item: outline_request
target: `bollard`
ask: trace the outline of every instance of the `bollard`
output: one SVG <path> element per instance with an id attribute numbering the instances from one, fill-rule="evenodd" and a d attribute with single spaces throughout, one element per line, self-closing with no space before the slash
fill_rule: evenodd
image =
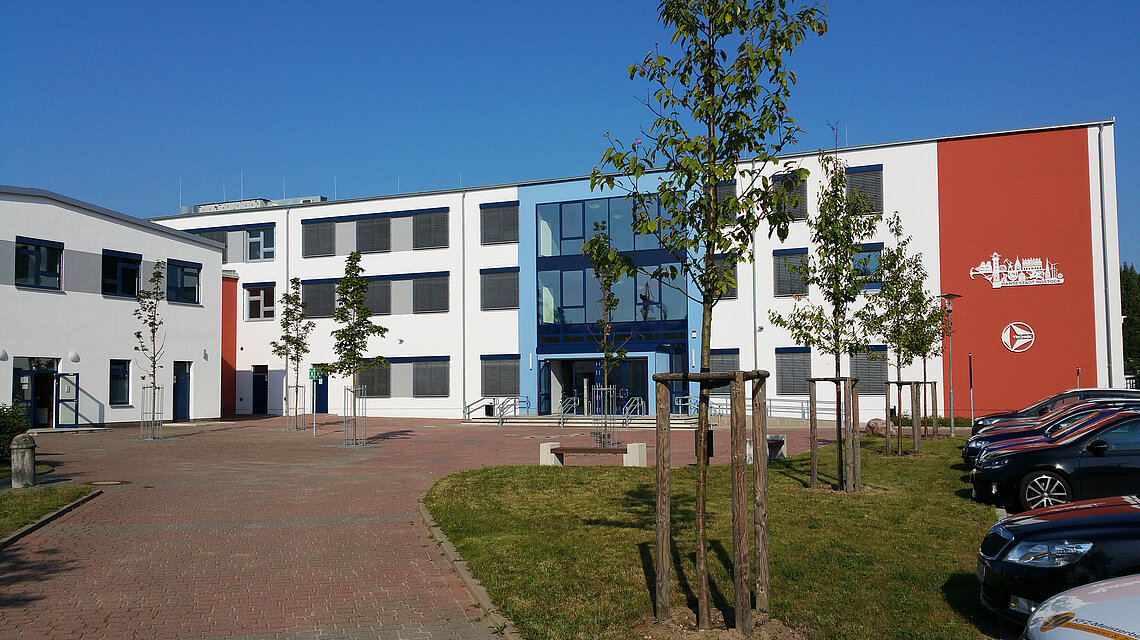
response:
<path id="1" fill-rule="evenodd" d="M 13 488 L 35 487 L 35 450 L 36 446 L 34 437 L 27 433 L 16 435 L 10 444 L 11 458 L 11 482 Z"/>

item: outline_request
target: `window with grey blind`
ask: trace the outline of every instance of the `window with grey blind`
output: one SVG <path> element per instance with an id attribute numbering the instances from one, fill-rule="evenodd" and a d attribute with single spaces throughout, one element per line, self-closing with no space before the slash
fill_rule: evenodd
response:
<path id="1" fill-rule="evenodd" d="M 413 224 L 413 249 L 448 248 L 448 212 L 423 213 L 412 216 Z"/>
<path id="2" fill-rule="evenodd" d="M 858 388 L 860 396 L 883 396 L 885 392 L 885 386 L 888 376 L 888 364 L 885 359 L 886 353 L 885 347 L 873 345 L 869 348 L 877 357 L 873 357 L 867 353 L 856 354 L 850 358 L 850 376 L 859 379 Z"/>
<path id="3" fill-rule="evenodd" d="M 486 272 L 480 274 L 481 286 L 481 310 L 519 309 L 519 274 L 517 270 L 510 272 Z"/>
<path id="4" fill-rule="evenodd" d="M 439 361 L 418 361 L 412 363 L 413 383 L 412 387 L 413 397 L 449 397 L 449 361 L 441 360 Z"/>
<path id="5" fill-rule="evenodd" d="M 387 252 L 391 251 L 391 218 L 387 217 L 367 218 L 356 221 L 356 247 L 358 252 L 365 253 Z"/>
<path id="6" fill-rule="evenodd" d="M 434 276 L 423 278 L 417 278 L 413 280 L 413 313 L 424 313 L 445 312 L 449 310 L 448 290 L 449 286 L 449 276 Z"/>
<path id="7" fill-rule="evenodd" d="M 883 169 L 881 164 L 846 168 L 847 196 L 857 193 L 862 194 L 870 203 L 873 211 L 881 211 L 883 207 Z"/>
<path id="8" fill-rule="evenodd" d="M 710 372 L 723 372 L 739 370 L 739 350 L 713 350 L 710 354 Z M 715 395 L 728 395 L 730 391 L 730 385 L 727 381 L 722 384 L 711 388 L 711 393 Z"/>
<path id="9" fill-rule="evenodd" d="M 332 317 L 335 306 L 335 283 L 302 283 L 302 299 L 305 304 L 305 317 L 312 318 Z"/>
<path id="10" fill-rule="evenodd" d="M 196 235 L 222 244 L 225 248 L 222 253 L 222 263 L 226 265 L 227 261 L 228 244 L 227 240 L 228 236 L 227 232 L 223 230 L 219 230 L 217 231 L 209 231 L 197 232 Z"/>
<path id="11" fill-rule="evenodd" d="M 518 226 L 518 205 L 487 207 L 481 209 L 481 244 L 517 243 L 519 239 Z"/>
<path id="12" fill-rule="evenodd" d="M 330 221 L 302 225 L 302 257 L 331 256 L 335 254 L 335 222 Z"/>
<path id="13" fill-rule="evenodd" d="M 715 263 L 717 268 L 722 270 L 728 281 L 730 275 L 733 285 L 729 286 L 722 299 L 736 299 L 738 296 L 737 264 L 726 265 L 726 260 L 721 257 L 715 257 Z"/>
<path id="14" fill-rule="evenodd" d="M 731 181 L 729 182 L 721 182 L 716 187 L 717 202 L 724 202 L 729 197 L 736 196 L 736 181 Z"/>
<path id="15" fill-rule="evenodd" d="M 793 271 L 793 267 L 800 265 L 807 259 L 806 249 L 802 252 L 792 252 L 785 250 L 774 252 L 773 258 L 774 290 L 774 296 L 808 295 L 808 288 L 801 273 Z"/>
<path id="16" fill-rule="evenodd" d="M 773 177 L 773 182 L 780 188 L 789 190 L 791 195 L 796 199 L 796 204 L 789 209 L 792 220 L 802 220 L 806 219 L 808 211 L 807 192 L 807 181 L 798 179 L 793 175 L 778 175 Z"/>
<path id="17" fill-rule="evenodd" d="M 360 385 L 364 387 L 364 397 L 377 398 L 384 398 L 391 397 L 391 368 L 388 366 L 365 370 L 359 373 L 357 379 Z"/>
<path id="18" fill-rule="evenodd" d="M 366 304 L 372 312 L 372 315 L 391 315 L 391 280 L 369 280 L 366 295 Z"/>
<path id="19" fill-rule="evenodd" d="M 809 348 L 777 348 L 775 353 L 776 395 L 807 395 L 809 391 L 809 384 L 806 379 L 811 377 L 811 354 Z"/>
<path id="20" fill-rule="evenodd" d="M 520 358 L 511 359 L 492 359 L 482 360 L 482 396 L 488 397 L 518 396 L 520 387 Z"/>

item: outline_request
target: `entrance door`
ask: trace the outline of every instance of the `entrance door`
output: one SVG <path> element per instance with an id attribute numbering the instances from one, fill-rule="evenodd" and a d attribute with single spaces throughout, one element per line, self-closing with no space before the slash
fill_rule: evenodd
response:
<path id="1" fill-rule="evenodd" d="M 190 418 L 190 372 L 191 362 L 185 361 L 174 361 L 173 397 L 173 422 L 187 422 Z"/>
<path id="2" fill-rule="evenodd" d="M 538 381 L 539 385 L 538 402 L 538 413 L 541 415 L 547 415 L 551 414 L 551 365 L 549 360 L 540 360 Z"/>
<path id="3" fill-rule="evenodd" d="M 268 414 L 268 369 L 267 365 L 256 365 L 253 367 L 252 384 L 252 414 Z"/>
<path id="4" fill-rule="evenodd" d="M 312 380 L 313 388 L 313 412 L 316 413 L 328 414 L 328 375 L 323 375 L 318 378 Z"/>
<path id="5" fill-rule="evenodd" d="M 55 384 L 55 427 L 73 428 L 78 427 L 78 406 L 79 394 L 78 373 L 61 373 L 56 375 Z"/>
<path id="6" fill-rule="evenodd" d="M 53 426 L 55 411 L 55 396 L 57 359 L 36 357 L 15 357 L 13 364 L 13 381 L 12 396 L 17 404 L 26 411 L 30 428 L 44 428 Z"/>

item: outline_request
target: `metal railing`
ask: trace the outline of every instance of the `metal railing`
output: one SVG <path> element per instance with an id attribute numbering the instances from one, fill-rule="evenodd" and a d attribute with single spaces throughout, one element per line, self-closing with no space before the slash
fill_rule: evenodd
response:
<path id="1" fill-rule="evenodd" d="M 344 446 L 362 446 L 367 444 L 366 425 L 366 406 L 363 386 L 345 388 L 344 403 Z"/>
<path id="2" fill-rule="evenodd" d="M 530 412 L 530 401 L 529 396 L 512 396 L 503 399 L 495 405 L 495 413 L 498 418 L 499 427 L 503 425 L 508 415 L 518 416 L 523 409 L 528 413 Z"/>
<path id="3" fill-rule="evenodd" d="M 464 415 L 465 419 L 470 419 L 471 415 L 475 410 L 484 406 L 489 403 L 493 403 L 493 399 L 489 399 L 485 397 L 480 397 L 479 399 L 469 404 L 465 405 L 464 410 Z"/>
<path id="4" fill-rule="evenodd" d="M 638 415 L 644 415 L 648 414 L 645 399 L 640 396 L 636 396 L 628 399 L 623 407 L 622 416 L 622 428 L 628 429 L 633 416 Z"/>
<path id="5" fill-rule="evenodd" d="M 559 409 L 559 427 L 564 427 L 566 416 L 576 414 L 580 401 L 579 397 L 574 396 L 562 398 Z"/>
<path id="6" fill-rule="evenodd" d="M 140 440 L 162 439 L 164 412 L 164 387 L 147 385 L 143 387 L 142 406 L 142 412 L 140 420 Z"/>

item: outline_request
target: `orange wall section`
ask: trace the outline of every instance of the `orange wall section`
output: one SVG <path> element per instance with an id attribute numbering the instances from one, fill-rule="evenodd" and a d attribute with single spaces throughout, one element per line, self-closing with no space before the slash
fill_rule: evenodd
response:
<path id="1" fill-rule="evenodd" d="M 969 416 L 968 353 L 973 352 L 975 415 L 1022 407 L 1053 392 L 1076 386 L 1076 369 L 1082 368 L 1081 386 L 1096 386 L 1096 355 L 1088 134 L 1085 127 L 938 142 L 938 179 L 941 293 L 955 293 L 964 297 L 954 301 L 953 366 L 956 415 Z M 1065 281 L 1061 284 L 993 287 L 981 274 L 970 278 L 970 269 L 989 259 L 995 251 L 1002 259 L 1039 258 L 1056 264 Z M 1035 342 L 1028 350 L 1014 354 L 1001 341 L 1002 330 L 1011 322 L 1024 322 L 1034 330 Z M 949 379 L 949 359 L 944 358 L 944 379 Z"/>
<path id="2" fill-rule="evenodd" d="M 221 409 L 221 416 L 231 416 L 235 414 L 236 394 L 237 327 L 238 323 L 239 301 L 238 278 L 223 276 L 222 286 L 221 333 Z"/>

